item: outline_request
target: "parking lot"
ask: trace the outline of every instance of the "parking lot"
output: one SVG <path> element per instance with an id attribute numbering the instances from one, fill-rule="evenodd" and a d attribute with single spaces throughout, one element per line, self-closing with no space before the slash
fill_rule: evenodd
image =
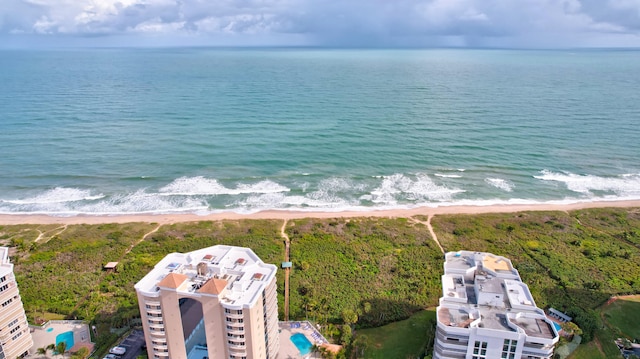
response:
<path id="1" fill-rule="evenodd" d="M 143 352 L 142 347 L 144 343 L 144 336 L 143 331 L 139 330 L 133 330 L 118 346 L 126 348 L 126 353 L 118 358 L 125 359 L 134 359 Z"/>

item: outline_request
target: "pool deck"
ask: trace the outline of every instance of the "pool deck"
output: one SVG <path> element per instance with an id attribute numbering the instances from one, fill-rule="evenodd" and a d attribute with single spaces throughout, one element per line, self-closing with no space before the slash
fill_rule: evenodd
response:
<path id="1" fill-rule="evenodd" d="M 41 348 L 56 343 L 56 336 L 69 331 L 73 331 L 74 341 L 74 347 L 67 349 L 71 352 L 74 352 L 78 350 L 82 347 L 88 347 L 90 351 L 93 351 L 94 342 L 92 344 L 89 330 L 89 326 L 86 322 L 69 320 L 52 320 L 41 326 L 30 325 L 31 332 L 34 344 L 29 352 L 36 353 L 38 348 Z M 40 357 L 33 354 L 28 357 Z M 53 329 L 54 330 L 46 331 L 49 329 Z"/>
<path id="2" fill-rule="evenodd" d="M 310 322 L 306 321 L 292 321 L 290 322 L 279 322 L 279 329 L 280 349 L 278 357 L 280 359 L 289 359 L 312 358 L 321 358 L 320 353 L 310 353 L 304 356 L 301 355 L 300 352 L 290 338 L 293 334 L 300 333 L 304 334 L 311 343 L 319 346 L 328 342 Z M 320 339 L 314 339 L 314 332 L 315 336 Z"/>

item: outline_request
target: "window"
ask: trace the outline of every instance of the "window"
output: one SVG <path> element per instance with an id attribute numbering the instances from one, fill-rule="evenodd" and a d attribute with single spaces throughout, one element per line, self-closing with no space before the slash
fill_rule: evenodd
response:
<path id="1" fill-rule="evenodd" d="M 513 340 L 505 339 L 503 343 L 503 345 L 501 359 L 514 359 L 517 347 L 517 340 Z"/>
<path id="2" fill-rule="evenodd" d="M 19 320 L 17 317 L 16 319 L 9 323 L 8 326 L 9 328 L 18 323 L 19 321 Z"/>
<path id="3" fill-rule="evenodd" d="M 9 288 L 8 284 L 6 284 L 1 287 L 0 288 L 0 292 L 2 292 Z"/>
<path id="4" fill-rule="evenodd" d="M 473 359 L 484 359 L 488 357 L 486 357 L 487 347 L 487 342 L 475 341 L 473 351 Z"/>
<path id="5" fill-rule="evenodd" d="M 12 334 L 19 330 L 20 328 L 19 324 L 18 326 L 17 326 L 14 328 L 10 330 L 10 334 Z"/>
<path id="6" fill-rule="evenodd" d="M 14 298 L 10 298 L 10 299 L 6 301 L 3 304 L 2 302 L 2 307 L 5 307 L 11 303 L 12 303 L 13 299 Z"/>
<path id="7" fill-rule="evenodd" d="M 7 281 L 6 280 L 6 276 L 4 276 L 0 278 L 0 283 Z"/>
<path id="8" fill-rule="evenodd" d="M 12 341 L 13 339 L 14 341 L 22 335 L 22 332 L 18 332 L 17 334 L 12 337 Z"/>

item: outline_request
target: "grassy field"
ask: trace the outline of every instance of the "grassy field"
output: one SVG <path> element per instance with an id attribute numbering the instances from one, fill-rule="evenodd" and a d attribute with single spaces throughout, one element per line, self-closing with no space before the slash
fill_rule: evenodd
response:
<path id="1" fill-rule="evenodd" d="M 363 329 L 358 331 L 357 335 L 363 337 L 366 344 L 363 355 L 360 357 L 373 359 L 402 358 L 422 358 L 423 351 L 428 344 L 433 344 L 433 336 L 435 336 L 435 324 L 436 316 L 435 309 L 430 309 L 419 312 L 408 319 L 388 324 L 377 328 Z M 429 337 L 429 333 L 434 333 L 430 336 Z"/>
<path id="2" fill-rule="evenodd" d="M 640 296 L 625 296 L 606 304 L 599 309 L 599 326 L 593 341 L 580 346 L 569 358 L 572 359 L 604 359 L 621 357 L 620 353 L 617 347 L 613 342 L 616 338 L 625 337 L 631 340 L 636 339 L 640 339 L 640 302 Z"/>
<path id="3" fill-rule="evenodd" d="M 284 258 L 284 246 L 280 231 L 283 220 L 227 220 L 162 225 L 147 223 L 87 225 L 28 225 L 0 226 L 0 244 L 9 246 L 24 304 L 30 321 L 58 316 L 90 320 L 98 326 L 101 333 L 108 333 L 110 328 L 121 328 L 133 325 L 139 316 L 133 285 L 165 255 L 172 252 L 183 252 L 217 244 L 239 245 L 252 248 L 265 262 L 279 264 Z M 551 306 L 568 311 L 585 330 L 587 339 L 594 334 L 600 341 L 580 346 L 586 358 L 602 349 L 603 355 L 610 355 L 611 351 L 606 339 L 621 331 L 631 337 L 639 336 L 632 325 L 625 325 L 627 319 L 639 320 L 628 313 L 637 307 L 637 302 L 617 303 L 601 315 L 596 310 L 612 296 L 640 293 L 640 210 L 632 208 L 596 209 L 567 212 L 531 212 L 496 214 L 435 216 L 432 221 L 437 236 L 446 251 L 465 249 L 491 252 L 509 257 L 529 287 L 538 306 L 544 308 Z M 323 323 L 342 324 L 345 312 L 357 313 L 356 327 L 358 334 L 370 326 L 391 335 L 394 330 L 382 325 L 406 319 L 426 308 L 435 306 L 441 293 L 440 277 L 442 273 L 443 256 L 423 223 L 427 218 L 404 218 L 298 219 L 287 222 L 286 231 L 291 240 L 291 258 L 294 264 L 291 274 L 291 319 L 307 318 Z M 105 273 L 101 267 L 108 261 L 120 261 L 117 273 Z M 280 315 L 283 311 L 283 273 L 278 271 Z M 98 338 L 99 346 L 106 346 L 116 339 L 112 336 Z M 376 358 L 377 345 L 372 345 L 366 354 Z M 412 348 L 413 344 L 398 341 L 396 346 Z M 604 318 L 615 330 L 601 328 Z M 386 344 L 380 350 L 391 350 Z"/>
<path id="4" fill-rule="evenodd" d="M 620 335 L 625 336 L 630 339 L 640 339 L 640 296 L 629 296 L 620 298 L 605 307 L 602 312 L 603 317 L 607 324 L 620 330 Z"/>

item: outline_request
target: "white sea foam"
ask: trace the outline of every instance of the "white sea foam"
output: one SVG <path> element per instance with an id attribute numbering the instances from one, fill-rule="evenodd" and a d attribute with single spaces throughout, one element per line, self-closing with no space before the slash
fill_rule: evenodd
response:
<path id="1" fill-rule="evenodd" d="M 242 183 L 237 184 L 235 188 L 228 188 L 221 184 L 215 179 L 210 179 L 200 176 L 195 177 L 182 177 L 175 180 L 166 186 L 160 188 L 159 192 L 164 195 L 182 195 L 186 196 L 203 195 L 233 195 L 259 193 L 276 193 L 289 191 L 291 189 L 269 180 L 265 180 L 255 183 L 250 184 Z"/>
<path id="2" fill-rule="evenodd" d="M 502 190 L 506 192 L 512 192 L 513 190 L 513 185 L 511 182 L 504 179 L 498 178 L 487 178 L 486 177 L 485 182 L 492 186 Z"/>
<path id="3" fill-rule="evenodd" d="M 463 190 L 455 188 L 450 188 L 435 184 L 428 175 L 421 174 L 411 177 L 401 174 L 396 174 L 384 177 L 380 185 L 371 192 L 371 201 L 378 204 L 386 204 L 390 205 L 397 204 L 399 199 L 402 199 L 415 202 L 428 201 L 450 201 L 454 194 L 464 192 Z"/>
<path id="4" fill-rule="evenodd" d="M 75 215 L 79 214 L 102 215 L 134 214 L 147 213 L 175 213 L 194 212 L 208 209 L 208 205 L 204 200 L 191 198 L 174 198 L 162 196 L 156 193 L 148 193 L 141 189 L 136 192 L 108 197 L 89 197 L 89 199 L 99 199 L 88 201 L 86 196 L 73 201 L 35 201 L 19 203 L 12 203 L 10 207 L 0 205 L 0 212 L 9 213 L 42 213 L 54 215 Z"/>
<path id="5" fill-rule="evenodd" d="M 104 194 L 93 195 L 90 190 L 85 190 L 76 188 L 56 187 L 29 198 L 9 200 L 10 199 L 2 200 L 0 201 L 19 205 L 34 204 L 46 204 L 95 200 L 103 198 Z"/>
<path id="6" fill-rule="evenodd" d="M 435 173 L 434 176 L 444 178 L 462 178 L 462 176 L 461 175 L 451 174 L 445 174 Z"/>
<path id="7" fill-rule="evenodd" d="M 543 170 L 539 176 L 534 176 L 535 178 L 546 181 L 551 181 L 564 183 L 569 190 L 586 195 L 593 196 L 598 192 L 602 192 L 620 197 L 629 198 L 640 196 L 640 174 L 623 174 L 616 176 L 607 177 L 591 175 L 580 175 L 567 172 L 560 173 L 547 170 Z"/>
<path id="8" fill-rule="evenodd" d="M 322 209 L 328 209 L 343 208 L 359 204 L 356 200 L 349 200 L 355 191 L 363 191 L 366 186 L 362 183 L 356 183 L 350 179 L 337 177 L 330 177 L 319 182 L 316 189 L 308 192 L 304 195 L 288 195 L 282 192 L 276 193 L 255 194 L 237 202 L 237 205 L 251 209 L 259 208 L 264 209 L 290 208 L 301 209 L 307 208 Z M 308 184 L 303 189 L 309 189 Z"/>

